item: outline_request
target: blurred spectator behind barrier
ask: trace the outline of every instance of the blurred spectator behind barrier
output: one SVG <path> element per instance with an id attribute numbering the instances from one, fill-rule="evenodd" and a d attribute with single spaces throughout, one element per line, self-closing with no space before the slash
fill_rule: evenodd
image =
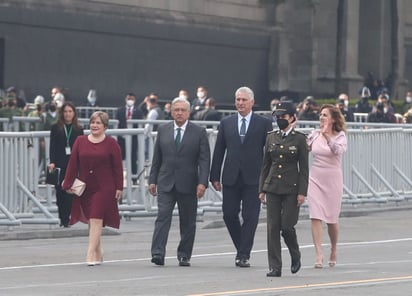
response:
<path id="1" fill-rule="evenodd" d="M 93 107 L 90 109 L 83 109 L 80 111 L 79 112 L 79 118 L 90 118 L 90 117 L 96 110 L 95 111 L 94 107 L 100 107 L 97 101 L 97 91 L 94 89 L 90 89 L 88 93 L 87 97 L 83 102 L 81 106 L 84 107 Z"/>
<path id="2" fill-rule="evenodd" d="M 26 103 L 25 99 L 18 96 L 17 95 L 17 90 L 13 85 L 6 90 L 6 96 L 10 101 L 10 99 L 14 99 L 15 101 L 16 107 L 22 110 L 25 108 Z"/>
<path id="3" fill-rule="evenodd" d="M 412 91 L 408 91 L 406 94 L 404 104 L 402 108 L 402 113 L 405 113 L 409 111 L 412 107 Z"/>
<path id="4" fill-rule="evenodd" d="M 355 108 L 354 112 L 359 113 L 369 113 L 372 111 L 372 107 L 369 103 L 368 101 L 371 95 L 371 93 L 368 87 L 363 87 L 361 93 L 361 97 L 360 99 L 355 106 Z"/>
<path id="5" fill-rule="evenodd" d="M 42 115 L 44 112 L 44 97 L 40 95 L 39 95 L 34 98 L 33 105 L 32 105 L 27 109 L 28 111 L 27 117 L 38 118 L 42 119 Z M 43 123 L 39 124 L 37 129 L 36 130 L 36 125 L 32 123 L 31 125 L 30 123 L 30 131 L 41 130 L 43 130 Z"/>
<path id="6" fill-rule="evenodd" d="M 342 99 L 338 99 L 337 104 L 336 102 L 336 107 L 338 107 L 341 113 L 345 119 L 346 122 L 354 122 L 354 116 L 353 112 L 347 109 L 345 109 L 345 101 Z"/>
<path id="7" fill-rule="evenodd" d="M 208 97 L 208 93 L 207 89 L 203 86 L 199 86 L 197 89 L 197 94 L 196 92 L 197 97 L 192 101 L 191 108 L 191 118 L 193 119 L 196 113 L 204 109 L 205 108 L 205 104 Z"/>
<path id="8" fill-rule="evenodd" d="M 128 93 L 125 98 L 125 105 L 118 108 L 117 112 L 116 117 L 119 123 L 119 129 L 128 128 L 127 124 L 127 120 L 132 119 L 143 119 L 143 113 L 136 104 L 136 97 L 134 93 Z M 137 149 L 138 147 L 137 136 L 132 137 L 131 162 L 132 175 L 137 175 Z M 118 138 L 118 142 L 120 146 L 123 160 L 125 159 L 125 154 L 126 150 L 125 145 L 125 138 L 120 136 Z M 136 182 L 136 177 L 132 177 L 133 182 Z M 133 125 L 133 128 L 137 128 L 137 125 Z"/>
<path id="9" fill-rule="evenodd" d="M 171 104 L 172 103 L 168 102 L 166 103 L 165 104 L 163 109 L 164 113 L 164 118 L 165 120 L 169 120 L 173 119 L 171 113 Z"/>
<path id="10" fill-rule="evenodd" d="M 387 106 L 389 112 L 394 113 L 394 109 L 389 99 L 389 95 L 385 94 L 381 94 L 379 95 L 378 96 L 377 103 L 381 103 Z"/>
<path id="11" fill-rule="evenodd" d="M 298 115 L 298 119 L 304 121 L 310 121 L 319 120 L 318 109 L 318 108 L 313 96 L 307 96 L 303 102 L 302 108 L 299 113 Z"/>
<path id="12" fill-rule="evenodd" d="M 182 90 L 179 90 L 178 97 L 184 99 L 188 100 L 189 102 L 189 98 L 188 91 L 184 89 L 180 89 Z"/>
<path id="13" fill-rule="evenodd" d="M 408 111 L 403 114 L 403 123 L 412 123 L 412 105 Z"/>
<path id="14" fill-rule="evenodd" d="M 8 97 L 7 99 L 3 100 L 3 106 L 0 110 L 0 117 L 3 118 L 8 118 L 9 120 L 14 116 L 24 116 L 24 114 L 23 109 L 17 107 L 17 101 L 16 97 Z M 21 122 L 20 126 L 20 130 L 23 130 L 23 125 Z"/>
<path id="15" fill-rule="evenodd" d="M 45 106 L 45 113 L 44 111 L 41 115 L 41 118 L 42 122 L 43 130 L 50 130 L 51 126 L 55 123 L 57 122 L 57 107 L 55 102 L 53 101 L 51 102 Z"/>
<path id="16" fill-rule="evenodd" d="M 215 99 L 213 98 L 208 98 L 205 103 L 205 109 L 200 111 L 195 114 L 193 119 L 195 120 L 212 121 L 220 121 L 221 117 L 221 114 L 215 109 L 216 103 Z"/>
<path id="17" fill-rule="evenodd" d="M 369 113 L 367 118 L 367 122 L 390 123 L 396 123 L 396 118 L 394 114 L 395 113 L 390 112 L 389 109 L 388 103 L 386 101 L 385 103 L 377 102 L 375 106 L 373 111 Z"/>
<path id="18" fill-rule="evenodd" d="M 165 116 L 163 111 L 159 105 L 158 106 L 158 101 L 159 99 L 157 94 L 155 93 L 150 93 L 149 98 L 146 103 L 147 109 L 148 111 L 147 120 L 163 120 Z M 145 130 L 145 160 L 148 161 L 149 159 L 149 143 L 152 139 L 151 135 L 152 131 L 157 131 L 157 129 L 158 125 L 156 124 L 157 125 L 150 123 L 146 123 L 144 128 Z"/>

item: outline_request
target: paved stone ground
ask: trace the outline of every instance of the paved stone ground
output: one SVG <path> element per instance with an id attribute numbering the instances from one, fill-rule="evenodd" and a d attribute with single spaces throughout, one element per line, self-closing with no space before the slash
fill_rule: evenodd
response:
<path id="1" fill-rule="evenodd" d="M 0 229 L 2 240 L 0 244 L 0 295 L 195 295 L 302 295 L 309 296 L 352 295 L 357 296 L 410 295 L 412 288 L 412 209 L 408 203 L 397 206 L 388 205 L 376 207 L 372 205 L 360 208 L 345 207 L 340 220 L 340 236 L 338 248 L 338 265 L 333 268 L 325 267 L 319 270 L 313 268 L 314 256 L 309 219 L 303 210 L 297 229 L 302 255 L 302 270 L 294 276 L 290 272 L 290 260 L 286 247 L 282 253 L 284 263 L 281 278 L 267 278 L 266 228 L 264 210 L 257 230 L 250 268 L 242 269 L 234 266 L 235 251 L 227 231 L 221 222 L 221 214 L 207 213 L 199 222 L 191 268 L 177 267 L 176 250 L 179 239 L 178 219 L 174 218 L 167 248 L 166 266 L 158 267 L 150 263 L 150 244 L 153 228 L 154 217 L 138 218 L 122 222 L 120 231 L 107 229 L 102 239 L 105 261 L 101 266 L 87 267 L 84 261 L 87 245 L 87 225 L 78 224 L 68 229 L 28 225 L 8 231 L 4 227 Z M 326 264 L 329 247 L 325 232 L 324 251 Z"/>

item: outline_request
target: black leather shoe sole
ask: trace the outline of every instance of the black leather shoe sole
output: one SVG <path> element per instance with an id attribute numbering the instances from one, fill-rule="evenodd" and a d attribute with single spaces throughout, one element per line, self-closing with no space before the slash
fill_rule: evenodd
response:
<path id="1" fill-rule="evenodd" d="M 179 266 L 187 267 L 191 266 L 191 265 L 188 259 L 186 258 L 180 258 L 179 261 Z"/>
<path id="2" fill-rule="evenodd" d="M 241 259 L 237 265 L 239 267 L 246 268 L 250 267 L 250 263 L 249 260 L 245 259 Z"/>
<path id="3" fill-rule="evenodd" d="M 301 261 L 299 260 L 295 261 L 297 262 L 292 262 L 291 269 L 291 273 L 295 274 L 296 273 L 300 270 L 301 266 Z"/>
<path id="4" fill-rule="evenodd" d="M 151 262 L 157 265 L 162 266 L 164 265 L 164 258 L 160 256 L 153 256 L 151 260 Z"/>
<path id="5" fill-rule="evenodd" d="M 269 271 L 266 275 L 268 277 L 281 277 L 281 271 L 279 270 L 273 270 Z"/>

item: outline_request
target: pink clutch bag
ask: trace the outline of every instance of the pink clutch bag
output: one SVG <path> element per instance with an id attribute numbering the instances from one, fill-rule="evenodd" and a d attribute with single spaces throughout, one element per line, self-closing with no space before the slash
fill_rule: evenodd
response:
<path id="1" fill-rule="evenodd" d="M 74 195 L 80 196 L 82 195 L 86 187 L 86 183 L 77 178 L 76 178 L 73 183 L 73 184 L 70 189 L 71 191 L 68 193 L 76 194 Z"/>

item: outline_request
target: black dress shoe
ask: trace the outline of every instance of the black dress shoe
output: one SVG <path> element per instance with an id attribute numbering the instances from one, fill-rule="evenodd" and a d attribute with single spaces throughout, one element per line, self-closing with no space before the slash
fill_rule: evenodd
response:
<path id="1" fill-rule="evenodd" d="M 272 269 L 265 275 L 268 277 L 281 277 L 281 270 L 277 269 Z"/>
<path id="2" fill-rule="evenodd" d="M 294 274 L 298 272 L 299 271 L 301 267 L 301 263 L 300 259 L 296 260 L 292 260 L 291 268 L 291 272 Z"/>
<path id="3" fill-rule="evenodd" d="M 159 255 L 153 255 L 151 261 L 153 263 L 157 265 L 163 266 L 164 264 L 164 257 L 163 257 Z"/>
<path id="4" fill-rule="evenodd" d="M 250 267 L 250 263 L 248 259 L 244 258 L 242 258 L 237 265 L 239 267 Z"/>
<path id="5" fill-rule="evenodd" d="M 181 257 L 179 260 L 179 266 L 182 266 L 187 267 L 191 266 L 189 259 L 186 257 Z"/>

